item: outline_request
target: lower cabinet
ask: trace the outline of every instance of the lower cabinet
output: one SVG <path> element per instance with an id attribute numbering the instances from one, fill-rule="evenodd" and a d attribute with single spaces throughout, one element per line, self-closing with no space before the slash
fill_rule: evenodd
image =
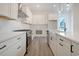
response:
<path id="1" fill-rule="evenodd" d="M 71 49 L 72 47 L 71 52 L 72 56 L 79 56 L 79 44 L 78 44 L 74 42 L 72 42 Z"/>
<path id="2" fill-rule="evenodd" d="M 50 35 L 49 44 L 49 45 L 52 51 L 55 56 L 79 56 L 79 43 L 74 42 L 58 34 L 56 34 L 54 33 L 51 37 Z"/>
<path id="3" fill-rule="evenodd" d="M 17 55 L 19 56 L 23 56 L 25 54 L 26 50 L 26 41 L 25 40 L 21 40 L 21 43 L 20 48 L 22 49 L 18 50 Z"/>
<path id="4" fill-rule="evenodd" d="M 9 40 L 4 42 L 3 42 L 2 46 L 3 44 L 6 45 L 5 48 L 3 45 L 2 48 L 0 43 L 0 49 L 1 47 L 0 51 L 0 53 L 1 51 L 0 56 L 23 56 L 25 54 L 26 50 L 26 37 L 25 39 L 26 35 L 24 32 L 23 34 L 21 34 L 17 36 L 12 39 L 11 38 L 9 42 Z M 4 43 L 5 43 L 6 44 L 4 44 Z"/>
<path id="5" fill-rule="evenodd" d="M 52 41 L 50 38 L 50 43 L 51 41 L 50 47 L 52 51 L 55 56 L 70 56 L 71 54 L 71 41 L 59 35 L 55 34 L 52 35 Z"/>
<path id="6" fill-rule="evenodd" d="M 57 44 L 56 35 L 53 35 L 52 37 L 52 41 L 50 42 L 54 43 L 52 45 L 52 50 L 55 56 L 56 54 L 57 56 L 57 49 L 58 45 Z"/>
<path id="7" fill-rule="evenodd" d="M 71 43 L 72 42 L 67 39 L 61 36 L 57 35 L 57 45 L 58 43 L 57 49 L 58 53 L 57 51 L 58 56 L 70 56 L 71 54 L 71 50 L 70 52 L 71 47 L 70 49 Z"/>
<path id="8" fill-rule="evenodd" d="M 5 56 L 16 56 L 17 54 L 18 49 L 20 49 L 19 45 L 17 44 L 13 45 L 15 46 L 10 47 L 0 55 Z"/>

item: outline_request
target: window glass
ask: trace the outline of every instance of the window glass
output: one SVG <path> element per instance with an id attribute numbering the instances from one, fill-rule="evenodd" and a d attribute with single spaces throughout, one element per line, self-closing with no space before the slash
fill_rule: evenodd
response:
<path id="1" fill-rule="evenodd" d="M 59 31 L 65 31 L 65 24 L 66 26 L 65 22 L 64 17 L 60 17 L 58 21 L 58 27 Z"/>

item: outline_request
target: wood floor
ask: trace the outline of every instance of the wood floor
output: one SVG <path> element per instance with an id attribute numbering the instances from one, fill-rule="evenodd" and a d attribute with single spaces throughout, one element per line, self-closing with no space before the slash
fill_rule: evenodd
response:
<path id="1" fill-rule="evenodd" d="M 29 50 L 27 55 L 25 56 L 53 56 L 53 55 L 50 49 L 47 44 L 47 39 L 44 37 L 34 37 L 34 38 L 30 46 L 29 45 Z"/>

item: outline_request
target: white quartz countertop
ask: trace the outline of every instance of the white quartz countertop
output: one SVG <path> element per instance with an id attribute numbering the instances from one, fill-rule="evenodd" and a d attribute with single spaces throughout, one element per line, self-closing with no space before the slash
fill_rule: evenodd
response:
<path id="1" fill-rule="evenodd" d="M 79 44 L 79 35 L 72 34 L 61 32 L 56 32 L 56 34 L 60 35 L 65 38 L 67 38 L 67 39 Z"/>
<path id="2" fill-rule="evenodd" d="M 21 34 L 26 32 L 0 32 L 0 43 L 11 38 Z"/>

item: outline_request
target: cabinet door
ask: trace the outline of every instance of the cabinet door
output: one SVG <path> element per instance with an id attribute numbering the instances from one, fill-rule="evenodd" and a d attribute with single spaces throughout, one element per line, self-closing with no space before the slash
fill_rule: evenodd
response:
<path id="1" fill-rule="evenodd" d="M 13 44 L 15 45 L 8 48 L 8 49 L 1 54 L 3 56 L 16 56 L 17 52 L 18 45 L 17 44 Z"/>
<path id="2" fill-rule="evenodd" d="M 49 36 L 49 45 L 52 51 L 53 51 L 52 48 L 53 43 L 52 42 L 52 36 Z M 50 35 L 51 35 L 51 34 L 50 33 Z"/>
<path id="3" fill-rule="evenodd" d="M 79 44 L 72 42 L 72 53 L 71 51 L 72 56 L 79 56 Z"/>
<path id="4" fill-rule="evenodd" d="M 56 35 L 54 33 L 52 36 L 52 50 L 55 56 L 56 54 L 57 56 L 57 44 Z"/>
<path id="5" fill-rule="evenodd" d="M 65 46 L 61 43 L 60 42 L 57 48 L 57 55 L 60 56 L 71 56 L 70 48 L 69 50 L 67 47 L 63 47 Z"/>
<path id="6" fill-rule="evenodd" d="M 57 16 L 52 14 L 49 14 L 48 16 L 48 20 L 57 20 Z"/>
<path id="7" fill-rule="evenodd" d="M 55 38 L 53 41 L 52 49 L 55 56 L 57 55 L 57 49 L 58 45 L 57 44 L 57 40 Z"/>
<path id="8" fill-rule="evenodd" d="M 57 43 L 57 56 L 63 56 L 63 45 L 61 43 Z"/>
<path id="9" fill-rule="evenodd" d="M 5 16 L 10 17 L 10 3 L 0 3 L 0 14 L 1 16 Z"/>
<path id="10" fill-rule="evenodd" d="M 26 41 L 25 40 L 21 40 L 21 44 L 20 45 L 21 49 L 19 51 L 18 49 L 17 55 L 19 56 L 23 56 L 25 54 L 26 50 Z"/>
<path id="11" fill-rule="evenodd" d="M 21 45 L 20 43 L 21 48 L 22 49 L 18 50 L 17 55 L 19 56 L 23 56 L 25 54 L 26 50 L 26 37 L 25 33 L 21 35 L 22 37 L 20 41 L 21 41 Z"/>
<path id="12" fill-rule="evenodd" d="M 71 50 L 70 52 L 71 47 L 70 49 L 71 43 L 72 42 L 67 39 L 63 37 L 58 35 L 57 38 L 58 36 L 57 43 L 58 41 L 57 45 L 58 43 L 57 50 L 57 55 L 62 56 L 70 56 L 71 54 Z"/>
<path id="13" fill-rule="evenodd" d="M 18 17 L 18 4 L 16 3 L 11 3 L 11 18 L 13 19 L 17 19 Z"/>
<path id="14" fill-rule="evenodd" d="M 63 56 L 71 56 L 71 54 L 70 49 L 69 49 L 65 47 L 63 47 L 64 51 L 63 49 Z"/>

